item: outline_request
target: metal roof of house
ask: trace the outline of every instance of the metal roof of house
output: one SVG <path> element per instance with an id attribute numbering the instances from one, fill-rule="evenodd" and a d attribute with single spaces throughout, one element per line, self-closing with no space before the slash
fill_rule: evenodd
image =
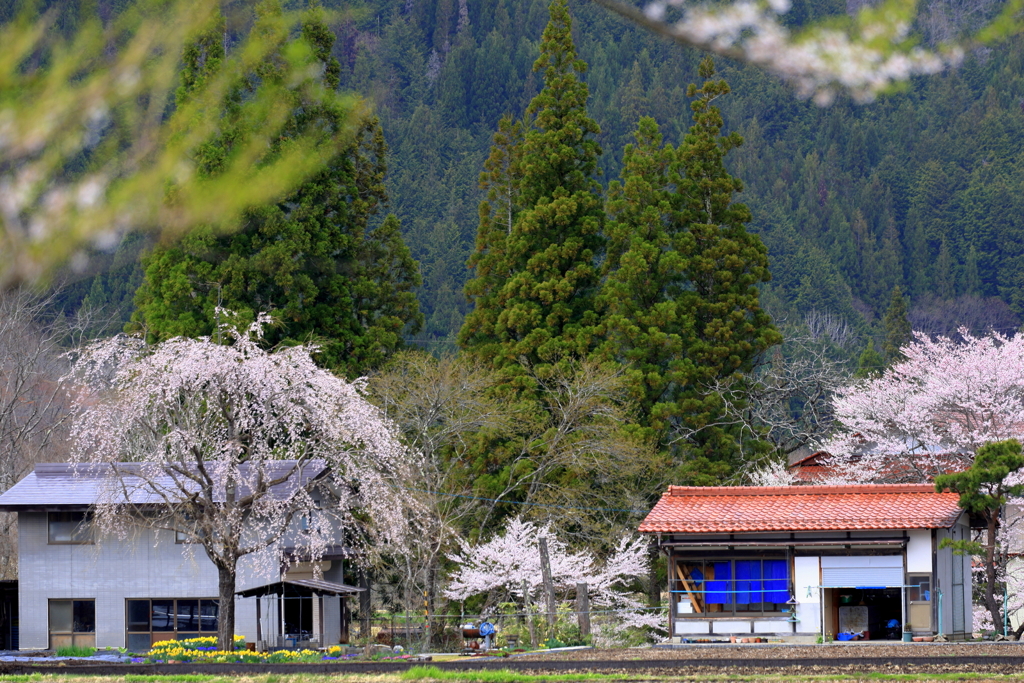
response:
<path id="1" fill-rule="evenodd" d="M 646 533 L 710 533 L 820 531 L 944 528 L 951 527 L 963 513 L 958 505 L 959 495 L 951 492 L 935 492 L 933 485 L 921 484 L 761 487 L 688 487 L 670 486 L 638 529 Z"/>
<path id="2" fill-rule="evenodd" d="M 155 464 L 132 463 L 90 464 L 40 463 L 24 478 L 0 496 L 0 511 L 11 511 L 47 508 L 82 508 L 104 501 L 130 502 L 137 505 L 155 505 L 165 503 L 163 494 L 181 492 L 169 469 Z M 270 488 L 273 494 L 283 499 L 291 495 L 297 488 L 322 475 L 327 468 L 324 460 L 312 460 L 302 464 L 301 470 L 295 473 L 286 481 Z M 264 478 L 272 480 L 287 476 L 297 467 L 297 461 L 283 460 L 263 463 Z M 245 482 L 255 474 L 251 465 L 244 464 L 239 467 L 241 480 L 238 484 L 238 496 L 246 496 L 249 490 Z M 214 498 L 223 500 L 223 485 Z"/>
<path id="3" fill-rule="evenodd" d="M 235 592 L 235 594 L 242 597 L 258 597 L 270 594 L 280 595 L 288 592 L 288 586 L 297 587 L 304 590 L 297 591 L 320 594 L 337 595 L 351 595 L 362 591 L 365 589 L 323 580 L 309 579 L 287 579 Z"/>

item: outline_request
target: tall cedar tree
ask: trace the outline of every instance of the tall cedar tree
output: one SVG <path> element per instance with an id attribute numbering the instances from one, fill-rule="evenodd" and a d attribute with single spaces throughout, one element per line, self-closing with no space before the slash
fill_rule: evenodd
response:
<path id="1" fill-rule="evenodd" d="M 259 311 L 270 311 L 279 325 L 266 333 L 268 344 L 316 341 L 321 347 L 317 362 L 331 369 L 354 377 L 381 365 L 402 343 L 403 330 L 416 331 L 423 322 L 413 290 L 421 283 L 418 267 L 402 239 L 398 220 L 390 214 L 375 229 L 370 225 L 387 200 L 384 183 L 387 149 L 378 120 L 367 117 L 359 123 L 350 146 L 291 196 L 247 213 L 241 231 L 225 236 L 210 230 L 196 230 L 176 243 L 157 248 L 144 259 L 145 279 L 136 296 L 136 311 L 129 327 L 143 330 L 152 343 L 178 336 L 214 335 L 218 305 L 240 313 L 244 322 L 253 320 Z M 325 23 L 320 9 L 312 9 L 303 23 L 301 40 L 323 66 L 322 78 L 331 89 L 338 86 L 340 66 L 331 53 L 334 36 Z M 179 103 L 217 66 L 223 54 L 219 35 L 202 35 L 186 50 Z M 301 83 L 295 86 L 291 129 L 297 132 L 314 125 L 334 129 L 351 125 L 347 115 L 308 97 Z M 232 128 L 246 123 L 232 118 L 233 102 L 242 97 L 253 79 L 242 82 L 225 106 L 226 124 L 223 133 L 197 151 L 202 172 L 216 174 L 231 154 Z M 257 7 L 259 17 L 281 12 L 276 0 L 267 0 Z M 258 78 L 275 78 L 273 58 L 256 68 Z"/>
<path id="2" fill-rule="evenodd" d="M 723 117 L 713 102 L 731 91 L 724 79 L 713 80 L 715 69 L 712 59 L 704 58 L 697 72 L 705 81 L 700 89 L 691 84 L 687 95 L 692 98 L 693 124 L 677 151 L 669 173 L 669 181 L 676 189 L 671 196 L 673 232 L 686 232 L 691 243 L 684 271 L 689 286 L 678 294 L 679 305 L 693 317 L 692 334 L 684 341 L 686 357 L 694 369 L 690 381 L 678 387 L 674 402 L 685 431 L 697 430 L 691 441 L 697 448 L 696 472 L 702 471 L 701 459 L 722 460 L 736 456 L 737 438 L 727 429 L 713 426 L 721 411 L 721 401 L 716 393 L 707 389 L 718 380 L 740 378 L 752 369 L 757 356 L 783 339 L 760 306 L 758 285 L 770 280 L 767 250 L 758 236 L 747 232 L 745 225 L 753 218 L 746 205 L 734 202 L 734 195 L 743 190 L 743 183 L 726 172 L 723 159 L 729 151 L 742 145 L 743 139 L 737 132 L 722 137 Z"/>
<path id="3" fill-rule="evenodd" d="M 476 306 L 466 319 L 458 339 L 464 349 L 503 371 L 512 386 L 529 387 L 521 370 L 525 363 L 542 376 L 554 364 L 589 355 L 598 321 L 594 306 L 599 283 L 598 261 L 604 248 L 601 188 L 595 177 L 600 149 L 594 138 L 601 131 L 587 113 L 588 86 L 579 79 L 587 65 L 576 56 L 566 0 L 553 0 L 534 71 L 544 73 L 544 86 L 526 110 L 532 121 L 519 144 L 517 126 L 506 120 L 501 125 L 482 183 L 490 192 L 482 207 L 476 250 L 469 263 L 475 272 L 465 291 Z"/>
<path id="4" fill-rule="evenodd" d="M 662 137 L 654 118 L 640 118 L 634 144 L 625 147 L 621 180 L 610 182 L 606 206 L 607 216 L 608 253 L 604 266 L 605 279 L 597 304 L 603 315 L 606 334 L 598 352 L 600 358 L 626 364 L 640 409 L 641 419 L 648 436 L 663 441 L 675 411 L 671 405 L 673 387 L 687 382 L 694 372 L 692 363 L 686 356 L 684 342 L 692 337 L 693 318 L 690 312 L 681 308 L 680 294 L 687 285 L 686 274 L 687 256 L 692 250 L 692 238 L 688 231 L 675 230 L 669 218 L 672 213 L 667 175 L 674 156 L 673 146 L 662 146 Z"/>
<path id="5" fill-rule="evenodd" d="M 670 453 L 682 466 L 675 478 L 697 484 L 714 484 L 729 474 L 731 457 L 737 452 L 737 436 L 714 424 L 722 406 L 711 387 L 720 380 L 740 380 L 752 369 L 756 356 L 782 339 L 759 304 L 758 284 L 769 280 L 767 252 L 759 238 L 745 230 L 751 214 L 746 206 L 732 201 L 743 185 L 725 171 L 724 154 L 743 143 L 739 135 L 720 136 L 723 120 L 713 101 L 730 91 L 723 80 L 706 80 L 702 88 L 690 87 L 694 122 L 682 145 L 662 147 L 661 136 L 653 119 L 640 119 L 636 145 L 626 149 L 622 183 L 611 183 L 608 205 L 610 245 L 600 306 L 606 316 L 607 336 L 601 355 L 627 363 L 640 399 L 642 424 L 668 453 L 678 431 L 691 435 L 692 451 Z M 710 79 L 715 74 L 713 62 L 707 58 L 700 64 L 700 77 Z"/>

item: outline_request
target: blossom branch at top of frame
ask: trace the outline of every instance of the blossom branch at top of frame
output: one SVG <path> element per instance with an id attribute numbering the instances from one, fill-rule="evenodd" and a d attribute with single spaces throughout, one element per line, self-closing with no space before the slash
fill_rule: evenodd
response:
<path id="1" fill-rule="evenodd" d="M 739 0 L 714 4 L 685 2 L 681 0 L 650 0 L 640 9 L 619 0 L 592 0 L 597 3 L 679 43 L 756 66 L 780 77 L 794 87 L 799 96 L 813 98 L 819 105 L 827 105 L 841 92 L 849 93 L 857 102 L 870 102 L 887 89 L 914 76 L 934 74 L 961 63 L 968 47 L 994 41 L 1019 28 L 1009 9 L 969 41 L 944 43 L 935 47 L 924 47 L 913 33 L 918 5 L 912 0 L 889 0 L 861 7 L 854 16 L 829 17 L 827 22 L 813 23 L 794 31 L 783 24 L 782 18 L 790 9 L 790 0 Z"/>

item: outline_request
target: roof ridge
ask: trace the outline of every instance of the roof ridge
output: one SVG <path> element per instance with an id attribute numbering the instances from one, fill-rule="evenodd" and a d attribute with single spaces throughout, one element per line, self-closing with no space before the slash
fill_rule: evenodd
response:
<path id="1" fill-rule="evenodd" d="M 765 487 L 751 486 L 722 486 L 710 487 L 688 486 L 669 486 L 665 496 L 765 496 L 831 494 L 882 494 L 905 493 L 938 493 L 933 484 L 925 483 L 921 484 L 864 484 L 769 486 Z"/>

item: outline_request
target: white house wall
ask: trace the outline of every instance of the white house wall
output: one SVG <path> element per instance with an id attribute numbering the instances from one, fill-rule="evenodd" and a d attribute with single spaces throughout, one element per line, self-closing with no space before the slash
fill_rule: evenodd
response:
<path id="1" fill-rule="evenodd" d="M 20 647 L 24 649 L 44 649 L 48 647 L 48 600 L 53 599 L 95 599 L 96 647 L 125 647 L 126 598 L 216 598 L 218 594 L 217 571 L 201 548 L 196 546 L 190 559 L 183 551 L 188 547 L 175 542 L 172 531 L 139 530 L 138 536 L 124 541 L 109 539 L 95 545 L 49 545 L 47 533 L 47 516 L 45 512 L 19 512 L 19 591 Z M 236 605 L 236 633 L 254 642 L 256 636 L 255 599 L 239 599 Z M 275 580 L 276 576 L 263 581 L 250 562 L 243 561 L 239 573 L 239 588 Z"/>
<path id="2" fill-rule="evenodd" d="M 796 615 L 799 620 L 796 629 L 798 633 L 820 633 L 821 616 L 820 569 L 820 558 L 816 556 L 809 557 L 797 555 L 794 559 L 794 579 L 795 597 L 799 603 L 796 607 Z"/>

